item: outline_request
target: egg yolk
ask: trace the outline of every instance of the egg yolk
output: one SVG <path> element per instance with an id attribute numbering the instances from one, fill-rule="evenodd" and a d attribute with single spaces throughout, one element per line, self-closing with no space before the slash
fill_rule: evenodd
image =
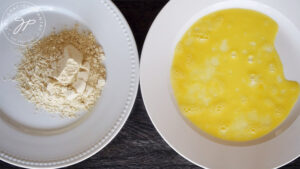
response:
<path id="1" fill-rule="evenodd" d="M 267 16 L 255 11 L 243 9 L 226 9 L 209 14 L 200 19 L 191 27 L 187 31 L 177 45 L 175 51 L 171 71 L 171 82 L 175 98 L 178 106 L 182 114 L 196 126 L 205 132 L 213 136 L 224 140 L 233 141 L 247 141 L 256 139 L 268 133 L 277 127 L 288 115 L 298 98 L 300 88 L 297 82 L 286 80 L 283 74 L 283 68 L 279 57 L 274 47 L 274 42 L 278 28 L 277 23 Z"/>

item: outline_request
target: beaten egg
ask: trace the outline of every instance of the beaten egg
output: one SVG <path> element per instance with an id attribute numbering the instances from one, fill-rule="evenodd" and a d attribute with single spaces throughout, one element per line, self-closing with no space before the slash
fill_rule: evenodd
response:
<path id="1" fill-rule="evenodd" d="M 286 80 L 283 73 L 283 68 L 279 57 L 274 47 L 274 42 L 278 28 L 277 23 L 269 17 L 261 13 L 252 10 L 240 9 L 226 9 L 209 14 L 203 17 L 190 27 L 178 43 L 175 50 L 171 71 L 171 83 L 174 96 L 181 113 L 196 126 L 205 132 L 213 136 L 224 140 L 233 141 L 246 141 L 253 140 L 265 135 L 273 130 L 285 120 L 298 98 L 300 88 L 297 82 Z"/>

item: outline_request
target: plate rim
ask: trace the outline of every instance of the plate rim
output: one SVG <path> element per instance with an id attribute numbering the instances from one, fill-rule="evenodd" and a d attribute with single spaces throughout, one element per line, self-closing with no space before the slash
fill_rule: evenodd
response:
<path id="1" fill-rule="evenodd" d="M 86 150 L 82 152 L 67 158 L 61 160 L 49 161 L 44 161 L 24 160 L 2 152 L 0 152 L 0 160 L 15 166 L 22 167 L 45 168 L 60 168 L 70 166 L 76 164 L 85 160 L 96 154 L 109 144 L 118 134 L 121 130 L 127 121 L 132 110 L 138 93 L 139 81 L 139 75 L 140 71 L 139 64 L 140 62 L 136 42 L 131 29 L 126 19 L 120 10 L 112 1 L 108 0 L 97 0 L 97 3 L 102 3 L 110 13 L 114 16 L 127 39 L 127 41 L 129 56 L 131 67 L 130 85 L 129 90 L 125 104 L 123 107 L 123 110 L 120 114 L 114 125 L 104 137 L 100 139 Z"/>

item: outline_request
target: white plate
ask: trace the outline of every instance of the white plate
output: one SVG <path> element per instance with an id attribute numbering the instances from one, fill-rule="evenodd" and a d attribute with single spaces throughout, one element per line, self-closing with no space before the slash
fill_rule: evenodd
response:
<path id="1" fill-rule="evenodd" d="M 101 96 L 92 113 L 84 113 L 80 117 L 72 119 L 65 119 L 42 112 L 35 112 L 33 104 L 27 102 L 16 87 L 16 82 L 3 80 L 3 78 L 12 77 L 15 73 L 14 65 L 18 63 L 22 57 L 14 40 L 4 32 L 3 25 L 0 29 L 0 49 L 1 53 L 0 70 L 0 131 L 1 135 L 0 144 L 0 159 L 9 163 L 19 166 L 31 168 L 53 168 L 67 166 L 77 163 L 91 156 L 100 150 L 112 140 L 120 130 L 128 117 L 131 110 L 137 93 L 139 76 L 138 55 L 134 38 L 126 21 L 115 5 L 109 0 L 79 0 L 75 1 L 71 0 L 54 0 L 48 1 L 28 0 L 24 3 L 34 6 L 41 10 L 41 20 L 45 19 L 46 24 L 42 23 L 41 27 L 45 26 L 45 30 L 41 30 L 44 36 L 50 33 L 55 26 L 57 31 L 65 26 L 70 27 L 77 23 L 79 23 L 93 32 L 97 40 L 103 47 L 106 57 L 105 64 L 107 71 L 107 82 Z M 20 4 L 20 1 L 2 0 L 0 8 L 0 16 L 7 15 L 8 9 L 15 10 L 19 8 L 15 3 Z M 37 11 L 30 10 L 19 14 L 25 18 L 28 16 L 35 16 Z M 34 27 L 28 26 L 29 34 Z"/>
<path id="2" fill-rule="evenodd" d="M 299 31 L 300 25 L 299 17 L 300 13 L 298 9 L 300 5 L 300 1 L 296 0 L 288 0 L 284 1 L 278 0 L 210 0 L 171 0 L 160 13 L 154 22 L 147 36 L 142 53 L 141 68 L 141 89 L 145 105 L 149 115 L 156 128 L 160 134 L 171 147 L 181 155 L 193 163 L 202 167 L 217 169 L 263 169 L 279 167 L 297 158 L 300 153 L 300 137 L 299 133 L 300 127 L 300 119 L 298 116 L 300 112 L 300 101 L 298 101 L 287 119 L 276 129 L 266 136 L 252 142 L 238 143 L 226 142 L 212 138 L 195 129 L 183 118 L 178 110 L 172 95 L 172 91 L 170 85 L 170 68 L 173 57 L 173 52 L 177 43 L 185 32 L 196 20 L 209 13 L 218 10 L 228 8 L 242 8 L 253 9 L 266 14 L 275 19 L 283 31 L 293 31 L 292 27 Z M 287 39 L 293 39 L 287 32 Z M 282 25 L 283 22 L 291 24 L 289 25 Z M 293 40 L 293 43 L 300 43 Z M 292 32 L 297 34 L 300 32 Z"/>

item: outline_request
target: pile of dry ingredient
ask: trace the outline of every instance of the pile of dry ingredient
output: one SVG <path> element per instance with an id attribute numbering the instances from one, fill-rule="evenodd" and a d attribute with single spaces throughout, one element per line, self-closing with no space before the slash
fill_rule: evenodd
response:
<path id="1" fill-rule="evenodd" d="M 104 53 L 101 47 L 96 41 L 94 35 L 90 32 L 80 31 L 76 28 L 63 30 L 59 33 L 54 32 L 48 36 L 40 40 L 31 46 L 25 49 L 23 53 L 24 57 L 18 67 L 16 78 L 22 94 L 31 102 L 35 104 L 38 109 L 43 109 L 49 112 L 56 113 L 60 113 L 64 117 L 75 117 L 77 112 L 91 109 L 100 95 L 105 83 L 106 75 L 106 70 L 103 64 L 104 57 Z"/>

